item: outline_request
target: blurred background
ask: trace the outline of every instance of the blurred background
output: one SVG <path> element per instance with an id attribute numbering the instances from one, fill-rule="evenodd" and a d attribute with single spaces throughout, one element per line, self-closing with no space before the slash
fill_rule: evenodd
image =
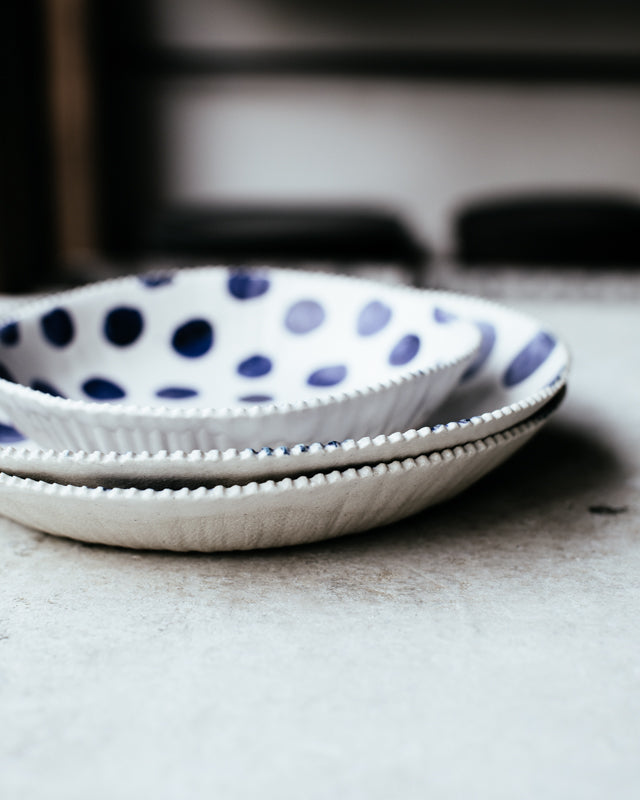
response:
<path id="1" fill-rule="evenodd" d="M 599 275 L 622 275 L 626 286 L 640 263 L 640 6 L 635 0 L 559 0 L 538 3 L 496 0 L 411 1 L 331 0 L 5 0 L 2 78 L 5 143 L 0 155 L 0 291 L 12 293 L 71 284 L 165 264 L 277 262 L 374 274 L 384 279 L 499 294 L 514 281 L 531 293 L 545 289 L 559 276 L 574 275 L 573 287 L 598 286 Z"/>

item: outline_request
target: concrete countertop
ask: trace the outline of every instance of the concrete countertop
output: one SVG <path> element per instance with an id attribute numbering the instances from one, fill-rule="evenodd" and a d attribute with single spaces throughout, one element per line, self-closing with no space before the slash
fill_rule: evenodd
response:
<path id="1" fill-rule="evenodd" d="M 637 798 L 640 788 L 640 407 L 638 400 L 640 317 L 636 302 L 514 298 L 510 304 L 534 314 L 567 340 L 575 356 L 568 400 L 543 432 L 502 468 L 453 501 L 385 529 L 305 547 L 240 554 L 192 555 L 135 552 L 60 540 L 0 519 L 0 797 L 35 800 L 123 798 L 433 798 Z"/>

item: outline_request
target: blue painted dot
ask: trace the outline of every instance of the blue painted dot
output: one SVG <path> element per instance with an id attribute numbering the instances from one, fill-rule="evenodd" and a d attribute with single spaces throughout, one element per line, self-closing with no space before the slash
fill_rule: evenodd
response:
<path id="1" fill-rule="evenodd" d="M 23 441 L 27 438 L 11 425 L 0 423 L 0 443 L 5 444 L 11 444 Z"/>
<path id="2" fill-rule="evenodd" d="M 156 397 L 164 399 L 184 399 L 193 397 L 198 395 L 198 391 L 192 388 L 175 386 L 169 386 L 156 391 Z"/>
<path id="3" fill-rule="evenodd" d="M 252 299 L 260 296 L 264 294 L 268 291 L 270 284 L 269 279 L 259 273 L 247 272 L 240 272 L 231 273 L 228 283 L 228 288 L 231 295 L 238 299 L 243 300 Z"/>
<path id="4" fill-rule="evenodd" d="M 8 369 L 4 364 L 0 363 L 0 379 L 4 379 L 4 380 L 12 382 L 16 382 L 14 377 Z"/>
<path id="5" fill-rule="evenodd" d="M 260 377 L 269 373 L 273 367 L 272 362 L 268 357 L 261 355 L 253 355 L 240 363 L 237 368 L 237 372 L 244 377 L 253 378 Z"/>
<path id="6" fill-rule="evenodd" d="M 358 317 L 357 324 L 357 331 L 359 335 L 364 336 L 372 335 L 383 329 L 390 321 L 392 314 L 391 308 L 387 305 L 379 301 L 372 301 L 365 306 L 361 311 Z"/>
<path id="7" fill-rule="evenodd" d="M 496 333 L 495 328 L 492 324 L 482 321 L 475 322 L 481 333 L 481 341 L 477 356 L 464 373 L 461 380 L 466 381 L 477 375 L 478 373 L 485 364 L 494 348 L 496 340 Z"/>
<path id="8" fill-rule="evenodd" d="M 82 386 L 84 392 L 93 399 L 104 401 L 122 399 L 126 394 L 123 388 L 114 382 L 104 378 L 97 377 L 86 380 Z"/>
<path id="9" fill-rule="evenodd" d="M 214 336 L 212 325 L 207 321 L 203 319 L 193 319 L 185 323 L 176 330 L 173 336 L 172 343 L 173 348 L 180 354 L 189 358 L 194 358 L 202 356 L 209 351 L 213 344 Z"/>
<path id="10" fill-rule="evenodd" d="M 4 345 L 11 346 L 15 345 L 19 342 L 20 334 L 19 327 L 17 322 L 12 322 L 3 326 L 0 330 L 0 340 Z"/>
<path id="11" fill-rule="evenodd" d="M 112 309 L 106 316 L 104 326 L 104 333 L 107 340 L 116 345 L 122 347 L 130 345 L 139 337 L 143 329 L 143 318 L 141 312 L 135 308 L 122 306 Z"/>
<path id="12" fill-rule="evenodd" d="M 69 312 L 61 308 L 56 308 L 42 317 L 41 322 L 42 331 L 46 339 L 53 345 L 57 347 L 62 347 L 66 346 L 73 340 L 74 334 L 74 326 L 73 321 Z"/>
<path id="13" fill-rule="evenodd" d="M 545 361 L 556 345 L 556 340 L 548 333 L 540 331 L 518 354 L 513 360 L 504 375 L 503 381 L 506 387 L 510 387 L 519 384 L 535 372 Z"/>
<path id="14" fill-rule="evenodd" d="M 343 365 L 334 365 L 321 368 L 315 371 L 308 377 L 307 381 L 308 385 L 321 387 L 332 386 L 336 385 L 344 380 L 347 374 L 347 368 Z"/>
<path id="15" fill-rule="evenodd" d="M 285 322 L 287 329 L 296 334 L 305 334 L 315 329 L 321 325 L 325 318 L 325 312 L 321 304 L 314 300 L 302 300 L 291 306 L 286 315 Z"/>
<path id="16" fill-rule="evenodd" d="M 272 395 L 264 394 L 252 394 L 250 395 L 245 395 L 238 398 L 239 401 L 245 403 L 251 403 L 256 404 L 270 402 L 274 399 Z"/>
<path id="17" fill-rule="evenodd" d="M 41 379 L 35 379 L 31 382 L 30 387 L 35 390 L 56 397 L 64 397 L 64 394 L 58 390 L 58 389 L 48 382 Z"/>
<path id="18" fill-rule="evenodd" d="M 172 284 L 173 278 L 172 274 L 159 272 L 160 273 L 151 273 L 138 277 L 141 283 L 148 288 L 153 289 Z"/>
<path id="19" fill-rule="evenodd" d="M 457 315 L 447 310 L 443 309 L 439 307 L 435 307 L 433 312 L 434 320 L 438 323 L 445 324 L 450 323 L 458 319 Z"/>
<path id="20" fill-rule="evenodd" d="M 410 362 L 416 355 L 420 347 L 420 340 L 418 336 L 414 334 L 407 334 L 395 345 L 389 356 L 389 363 L 394 366 L 404 365 Z"/>

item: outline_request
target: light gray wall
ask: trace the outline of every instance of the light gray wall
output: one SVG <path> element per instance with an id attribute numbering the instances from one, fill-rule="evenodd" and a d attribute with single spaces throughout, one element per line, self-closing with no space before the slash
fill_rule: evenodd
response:
<path id="1" fill-rule="evenodd" d="M 165 158 L 160 187 L 166 200 L 363 202 L 393 206 L 403 212 L 417 233 L 445 251 L 449 247 L 450 212 L 469 198 L 510 189 L 581 188 L 610 189 L 640 194 L 640 87 L 495 84 L 368 79 L 280 78 L 258 76 L 241 78 L 173 80 L 159 85 L 156 114 Z M 483 5 L 455 0 L 451 3 L 378 3 L 294 2 L 290 0 L 156 0 L 155 38 L 169 47 L 245 48 L 401 44 L 428 47 L 529 47 L 535 50 L 631 50 L 640 48 L 640 5 L 617 0 L 608 3 L 566 0 L 551 5 L 489 2 Z"/>
<path id="2" fill-rule="evenodd" d="M 447 249 L 450 212 L 467 198 L 490 192 L 524 188 L 602 188 L 640 193 L 640 94 L 637 90 L 485 87 L 384 82 L 312 81 L 246 79 L 167 85 L 158 100 L 158 113 L 166 159 L 161 184 L 166 199 L 229 201 L 257 200 L 285 202 L 299 200 L 338 202 L 361 201 L 390 205 L 404 212 L 418 234 L 429 238 L 439 249 Z"/>

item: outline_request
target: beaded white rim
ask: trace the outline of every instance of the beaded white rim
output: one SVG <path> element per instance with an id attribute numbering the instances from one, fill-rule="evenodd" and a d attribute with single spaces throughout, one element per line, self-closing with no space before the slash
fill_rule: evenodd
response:
<path id="1" fill-rule="evenodd" d="M 419 469 L 425 470 L 443 462 L 471 457 L 513 441 L 543 426 L 551 412 L 543 410 L 531 419 L 506 430 L 476 441 L 402 460 L 316 474 L 312 476 L 287 477 L 276 481 L 252 482 L 242 485 L 189 488 L 172 489 L 98 488 L 55 483 L 15 476 L 0 472 L 0 486 L 10 487 L 29 494 L 40 493 L 51 496 L 83 497 L 98 502 L 108 502 L 113 499 L 132 501 L 142 500 L 175 503 L 193 502 L 204 499 L 221 499 L 243 498 L 262 494 L 285 493 L 291 491 L 306 491 L 317 487 L 358 480 L 365 480 L 391 473 L 396 473 Z"/>
<path id="2" fill-rule="evenodd" d="M 506 420 L 511 416 L 552 400 L 567 384 L 566 372 L 558 378 L 553 384 L 523 400 L 463 421 L 454 421 L 434 427 L 425 427 L 384 435 L 362 437 L 358 440 L 348 439 L 342 442 L 301 444 L 290 447 L 263 448 L 257 451 L 250 448 L 202 451 L 169 451 L 131 453 L 72 450 L 56 451 L 52 449 L 32 448 L 26 449 L 18 444 L 0 447 L 0 455 L 4 464 L 15 460 L 24 463 L 33 461 L 59 464 L 66 463 L 113 466 L 129 464 L 144 464 L 188 461 L 195 464 L 209 464 L 224 463 L 232 460 L 251 461 L 263 461 L 267 459 L 309 456 L 321 453 L 332 453 L 338 450 L 352 451 L 357 450 L 361 451 L 389 444 L 434 438 L 434 446 L 437 447 L 437 439 L 443 437 L 447 432 L 468 430 L 471 436 L 474 429 L 484 424 Z"/>

